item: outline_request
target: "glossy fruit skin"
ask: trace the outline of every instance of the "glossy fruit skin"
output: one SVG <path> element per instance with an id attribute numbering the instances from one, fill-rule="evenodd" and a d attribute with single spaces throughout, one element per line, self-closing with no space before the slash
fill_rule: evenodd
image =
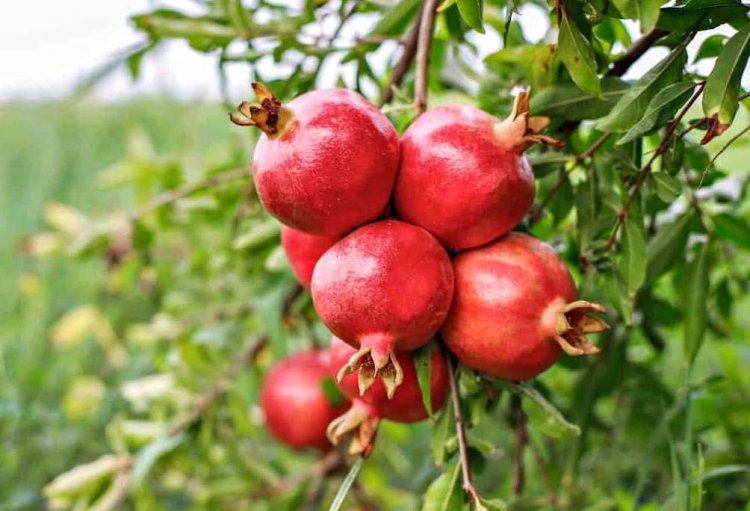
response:
<path id="1" fill-rule="evenodd" d="M 454 260 L 456 291 L 451 311 L 442 329 L 443 338 L 449 350 L 465 365 L 479 372 L 504 380 L 525 380 L 535 377 L 557 361 L 563 352 L 560 346 L 554 339 L 557 318 L 566 305 L 576 299 L 575 285 L 564 263 L 550 246 L 530 236 L 514 232 L 489 245 L 461 253 Z"/>
<path id="2" fill-rule="evenodd" d="M 307 289 L 309 289 L 313 271 L 316 263 L 325 252 L 329 248 L 338 241 L 338 238 L 313 235 L 292 228 L 287 226 L 282 226 L 281 233 L 281 244 L 288 259 L 293 272 L 299 283 Z"/>
<path id="3" fill-rule="evenodd" d="M 329 362 L 328 352 L 316 351 L 308 351 L 294 354 L 278 362 L 267 372 L 260 392 L 260 403 L 265 415 L 267 427 L 273 436 L 285 445 L 296 449 L 311 448 L 327 450 L 332 447 L 326 436 L 326 429 L 329 423 L 343 412 L 347 407 L 334 407 L 325 396 L 321 387 L 322 381 L 328 378 Z"/>
<path id="4" fill-rule="evenodd" d="M 394 193 L 396 217 L 425 228 L 451 249 L 460 250 L 483 245 L 511 231 L 529 210 L 533 202 L 535 186 L 532 169 L 527 157 L 503 143 L 494 130 L 500 123 L 496 118 L 472 106 L 447 105 L 433 109 L 420 116 L 405 132 L 402 139 L 402 161 Z"/>
<path id="5" fill-rule="evenodd" d="M 397 220 L 384 220 L 360 228 L 331 247 L 320 259 L 314 270 L 311 289 L 314 305 L 321 319 L 335 335 L 356 347 L 368 342 L 387 345 L 388 350 L 413 350 L 429 341 L 441 326 L 448 312 L 453 294 L 453 273 L 448 255 L 436 239 L 423 229 Z"/>
<path id="6" fill-rule="evenodd" d="M 377 381 L 360 397 L 356 375 L 350 374 L 337 384 L 343 394 L 353 400 L 359 400 L 367 404 L 371 415 L 403 423 L 414 423 L 429 417 L 424 405 L 414 365 L 412 352 L 397 352 L 396 355 L 404 373 L 404 380 L 396 390 L 392 398 L 388 399 L 386 389 L 381 381 Z M 431 361 L 431 401 L 433 412 L 438 411 L 443 405 L 446 397 L 448 385 L 448 376 L 447 367 L 439 349 L 435 346 Z M 337 337 L 333 336 L 329 350 L 330 356 L 329 374 L 334 377 L 356 351 L 348 344 Z"/>
<path id="7" fill-rule="evenodd" d="M 386 117 L 375 107 L 357 93 L 343 89 L 327 89 L 307 92 L 284 105 L 294 118 L 290 126 L 276 136 L 261 135 L 254 152 L 253 172 L 256 188 L 262 203 L 268 211 L 286 225 L 309 233 L 331 237 L 340 236 L 380 216 L 388 205 L 398 168 L 400 151 L 397 132 Z"/>

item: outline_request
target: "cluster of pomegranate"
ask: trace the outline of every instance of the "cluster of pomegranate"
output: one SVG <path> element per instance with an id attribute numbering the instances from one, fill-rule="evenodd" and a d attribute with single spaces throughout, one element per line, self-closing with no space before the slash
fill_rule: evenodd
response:
<path id="1" fill-rule="evenodd" d="M 272 367 L 261 394 L 270 432 L 292 447 L 325 447 L 351 435 L 350 452 L 368 455 L 379 419 L 413 422 L 427 418 L 411 353 L 440 335 L 449 351 L 464 365 L 490 377 L 511 380 L 531 379 L 553 364 L 564 352 L 575 356 L 599 351 L 585 336 L 608 327 L 590 312 L 605 312 L 602 306 L 577 299 L 575 285 L 565 265 L 550 246 L 528 235 L 512 232 L 532 205 L 535 185 L 532 170 L 524 151 L 535 142 L 558 143 L 539 133 L 549 120 L 530 116 L 527 92 L 519 93 L 510 116 L 503 122 L 471 106 L 442 106 L 420 116 L 401 136 L 379 110 L 354 91 L 335 89 L 308 92 L 284 105 L 260 84 L 253 84 L 257 103 L 243 102 L 231 119 L 238 125 L 259 127 L 263 132 L 254 152 L 253 173 L 257 192 L 266 210 L 284 224 L 281 240 L 296 277 L 311 293 L 317 314 L 334 335 L 327 351 L 296 354 Z M 445 399 L 449 373 L 440 350 L 433 350 L 431 381 L 432 408 L 438 410 Z M 326 400 L 320 382 L 332 376 L 350 402 L 345 413 Z"/>

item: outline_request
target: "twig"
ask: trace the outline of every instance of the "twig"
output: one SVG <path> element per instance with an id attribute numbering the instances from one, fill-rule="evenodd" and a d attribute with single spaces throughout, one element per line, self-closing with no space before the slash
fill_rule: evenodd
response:
<path id="1" fill-rule="evenodd" d="M 703 171 L 700 179 L 697 185 L 697 189 L 701 188 L 704 181 L 713 165 L 718 158 L 722 154 L 737 140 L 746 134 L 750 129 L 750 124 L 730 139 L 727 142 L 713 157 Z"/>
<path id="2" fill-rule="evenodd" d="M 469 498 L 470 502 L 474 504 L 480 503 L 480 498 L 473 484 L 470 466 L 468 458 L 468 453 L 464 421 L 462 416 L 456 379 L 455 368 L 451 356 L 445 348 L 441 346 L 448 370 L 450 390 L 459 451 L 459 456 L 463 480 L 463 489 Z"/>
<path id="3" fill-rule="evenodd" d="M 557 181 L 538 206 L 531 214 L 529 218 L 530 225 L 532 225 L 540 219 L 544 209 L 555 195 L 562 187 L 566 181 L 568 176 L 568 170 L 564 168 L 560 173 Z M 586 159 L 592 156 L 607 140 L 611 136 L 611 132 L 606 132 L 598 139 L 585 151 L 574 158 L 568 168 L 572 170 Z"/>
<path id="4" fill-rule="evenodd" d="M 416 52 L 422 14 L 420 12 L 417 16 L 415 22 L 403 44 L 403 52 L 398 62 L 392 72 L 388 82 L 383 90 L 380 105 L 381 107 L 393 101 L 394 89 L 400 86 L 414 59 Z"/>
<path id="5" fill-rule="evenodd" d="M 741 95 L 737 98 L 738 101 L 742 101 L 747 98 L 750 97 L 750 92 L 747 92 Z"/>
<path id="6" fill-rule="evenodd" d="M 667 126 L 663 137 L 660 144 L 649 160 L 641 169 L 635 184 L 631 189 L 618 216 L 609 239 L 603 251 L 607 252 L 613 248 L 616 243 L 617 235 L 620 228 L 627 218 L 629 210 L 639 191 L 652 169 L 653 164 L 657 158 L 663 154 L 668 149 L 669 143 L 677 128 L 679 123 L 701 94 L 705 85 L 705 81 L 699 84 L 693 95 L 676 116 Z"/>
<path id="7" fill-rule="evenodd" d="M 549 468 L 539 448 L 533 440 L 530 437 L 528 442 L 535 460 L 546 483 L 550 492 L 550 504 L 554 511 L 559 510 L 559 505 L 556 487 L 552 479 Z"/>
<path id="8" fill-rule="evenodd" d="M 429 78 L 429 61 L 436 15 L 437 0 L 424 0 L 417 45 L 417 53 L 416 57 L 417 63 L 415 82 L 415 103 L 418 115 L 424 112 L 427 106 L 427 93 Z"/>
<path id="9" fill-rule="evenodd" d="M 527 417 L 523 409 L 520 396 L 513 394 L 511 397 L 511 410 L 515 424 L 515 440 L 514 463 L 514 469 L 512 489 L 514 497 L 518 497 L 522 494 L 525 482 L 524 455 L 524 448 L 528 442 Z"/>
<path id="10" fill-rule="evenodd" d="M 297 473 L 281 481 L 277 484 L 267 487 L 256 493 L 253 494 L 258 497 L 264 497 L 282 494 L 297 487 L 302 483 L 316 477 L 320 477 L 325 476 L 340 469 L 345 466 L 345 459 L 341 452 L 337 450 L 332 450 L 320 458 L 314 463 L 308 466 Z"/>
<path id="11" fill-rule="evenodd" d="M 607 76 L 622 77 L 628 70 L 647 50 L 651 48 L 656 41 L 670 32 L 659 28 L 654 28 L 649 32 L 635 42 L 625 54 L 619 60 L 615 62 L 612 68 L 607 72 Z"/>
<path id="12" fill-rule="evenodd" d="M 249 168 L 237 168 L 213 175 L 201 181 L 187 184 L 174 190 L 170 190 L 157 195 L 151 199 L 143 206 L 137 209 L 130 214 L 131 221 L 136 221 L 151 212 L 158 209 L 163 206 L 188 196 L 196 192 L 211 188 L 236 180 L 248 177 L 251 175 Z"/>

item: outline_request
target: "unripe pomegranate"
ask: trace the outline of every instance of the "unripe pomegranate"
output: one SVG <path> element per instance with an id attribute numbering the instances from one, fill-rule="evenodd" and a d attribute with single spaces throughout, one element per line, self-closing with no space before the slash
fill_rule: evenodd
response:
<path id="1" fill-rule="evenodd" d="M 313 271 L 316 263 L 326 250 L 336 243 L 339 238 L 334 238 L 309 234 L 286 226 L 282 226 L 281 233 L 281 243 L 294 274 L 301 285 L 309 290 Z"/>
<path id="2" fill-rule="evenodd" d="M 400 221 L 386 220 L 362 227 L 335 244 L 319 260 L 314 270 L 311 289 L 314 306 L 321 319 L 334 334 L 359 349 L 342 369 L 338 379 L 351 372 L 359 370 L 360 393 L 364 393 L 377 378 L 381 378 L 391 396 L 404 377 L 394 351 L 413 350 L 427 343 L 442 325 L 450 307 L 453 293 L 453 278 L 451 264 L 446 252 L 435 238 L 423 229 Z"/>
<path id="3" fill-rule="evenodd" d="M 413 352 L 397 352 L 396 356 L 403 371 L 403 381 L 390 398 L 387 389 L 382 381 L 375 382 L 363 395 L 359 395 L 359 384 L 354 374 L 347 375 L 338 383 L 338 387 L 345 396 L 352 399 L 352 407 L 345 414 L 331 422 L 327 432 L 332 443 L 336 444 L 345 436 L 352 434 L 352 441 L 349 448 L 350 453 L 368 455 L 371 451 L 379 420 L 387 419 L 403 423 L 411 423 L 421 421 L 429 416 L 424 404 L 413 360 Z M 443 406 L 448 386 L 448 370 L 440 351 L 437 347 L 433 352 L 431 360 L 430 386 L 432 412 L 436 412 Z M 337 375 L 356 351 L 352 346 L 334 336 L 329 349 L 330 376 Z"/>
<path id="4" fill-rule="evenodd" d="M 598 304 L 578 300 L 574 283 L 564 263 L 550 246 L 530 236 L 514 232 L 489 245 L 459 254 L 454 261 L 456 291 L 451 311 L 442 329 L 442 335 L 449 350 L 465 365 L 482 373 L 505 380 L 525 380 L 540 374 L 557 360 L 564 351 L 571 355 L 595 354 L 600 350 L 588 341 L 586 334 L 606 330 L 608 326 L 604 321 L 588 314 L 592 312 L 605 312 L 605 308 Z"/>
<path id="5" fill-rule="evenodd" d="M 483 245 L 511 231 L 529 210 L 534 198 L 534 178 L 529 161 L 523 153 L 533 143 L 542 142 L 560 145 L 554 139 L 538 134 L 550 121 L 541 117 L 528 117 L 528 92 L 522 92 L 517 97 L 510 117 L 501 122 L 489 114 L 470 106 L 449 105 L 436 108 L 423 114 L 407 129 L 402 138 L 402 160 L 394 194 L 396 215 L 406 221 L 425 228 L 451 249 L 458 250 Z"/>
<path id="6" fill-rule="evenodd" d="M 323 381 L 328 378 L 329 364 L 327 352 L 309 351 L 292 355 L 275 364 L 266 374 L 260 394 L 260 403 L 265 415 L 266 425 L 273 436 L 286 445 L 296 449 L 311 448 L 326 450 L 332 447 L 326 436 L 326 430 L 329 423 L 343 412 L 347 407 L 334 407 L 324 393 L 322 387 Z"/>
<path id="7" fill-rule="evenodd" d="M 283 106 L 263 85 L 254 83 L 253 87 L 259 104 L 241 103 L 238 108 L 239 114 L 231 114 L 234 124 L 245 126 L 256 126 L 264 132 L 254 150 L 253 173 L 259 197 L 266 209 L 284 224 L 309 233 L 333 237 L 342 235 L 380 216 L 388 205 L 399 163 L 399 142 L 396 130 L 381 112 L 356 92 L 343 89 L 330 89 L 307 92 Z"/>

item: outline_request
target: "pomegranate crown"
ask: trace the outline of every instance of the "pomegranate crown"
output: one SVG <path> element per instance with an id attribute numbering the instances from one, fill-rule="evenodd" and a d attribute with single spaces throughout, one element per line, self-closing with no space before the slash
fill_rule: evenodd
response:
<path id="1" fill-rule="evenodd" d="M 567 305 L 559 315 L 557 321 L 554 338 L 566 353 L 573 356 L 588 355 L 599 353 L 600 349 L 589 341 L 586 334 L 602 332 L 610 327 L 601 319 L 591 315 L 592 312 L 604 313 L 607 309 L 599 304 L 582 300 L 578 300 Z"/>
<path id="2" fill-rule="evenodd" d="M 274 138 L 282 134 L 292 121 L 291 113 L 270 91 L 265 85 L 253 81 L 252 86 L 257 102 L 253 103 L 246 101 L 241 102 L 237 108 L 237 113 L 229 113 L 230 121 L 239 126 L 255 126 L 262 130 L 267 136 Z"/>
<path id="3" fill-rule="evenodd" d="M 500 144 L 509 150 L 520 154 L 533 144 L 540 143 L 557 147 L 565 146 L 563 142 L 539 133 L 549 125 L 551 119 L 541 116 L 530 116 L 529 109 L 530 95 L 528 90 L 523 90 L 516 96 L 511 113 L 507 118 L 495 125 L 495 135 Z"/>

